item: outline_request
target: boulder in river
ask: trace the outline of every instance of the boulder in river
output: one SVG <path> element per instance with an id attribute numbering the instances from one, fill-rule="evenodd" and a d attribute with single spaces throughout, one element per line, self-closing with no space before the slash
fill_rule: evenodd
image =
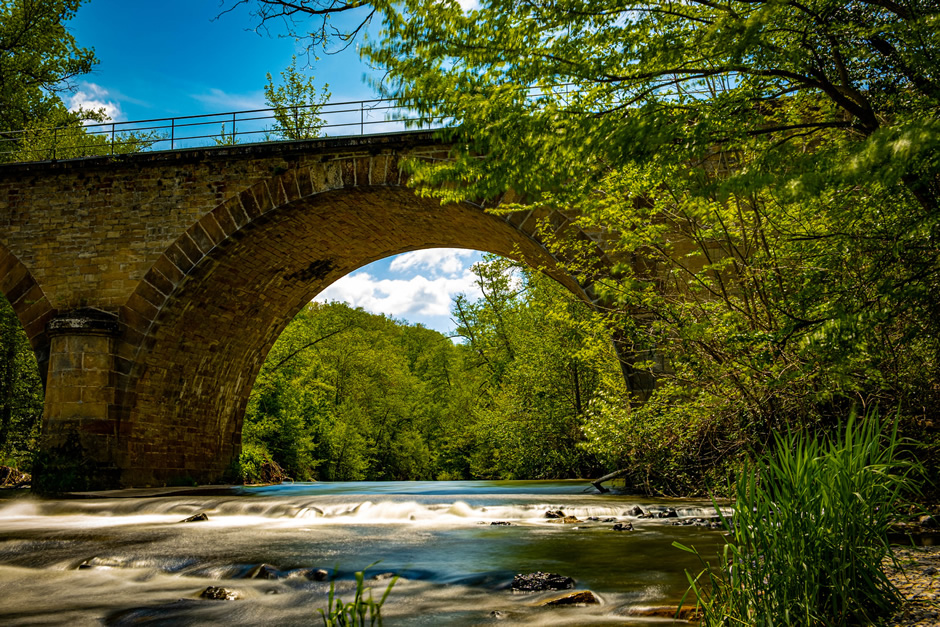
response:
<path id="1" fill-rule="evenodd" d="M 281 577 L 281 572 L 268 564 L 262 563 L 252 568 L 245 576 L 245 578 L 252 579 L 262 579 L 266 580 L 277 579 Z"/>
<path id="2" fill-rule="evenodd" d="M 540 606 L 555 606 L 578 605 L 598 604 L 599 600 L 591 591 L 585 590 L 580 591 L 575 591 L 551 598 L 539 603 Z"/>
<path id="3" fill-rule="evenodd" d="M 573 516 L 563 516 L 565 517 L 554 518 L 549 521 L 553 523 L 570 524 L 584 522 Z"/>
<path id="4" fill-rule="evenodd" d="M 549 510 L 545 512 L 544 517 L 548 519 L 562 519 L 566 517 L 565 513 L 561 510 Z"/>
<path id="5" fill-rule="evenodd" d="M 511 587 L 512 591 L 525 592 L 535 592 L 549 590 L 562 590 L 571 589 L 575 586 L 575 581 L 569 577 L 553 573 L 546 573 L 540 571 L 528 574 L 518 574 L 514 577 Z"/>
<path id="6" fill-rule="evenodd" d="M 492 526 L 511 526 L 512 524 L 511 522 L 505 521 L 494 521 L 490 522 L 491 527 Z"/>
<path id="7" fill-rule="evenodd" d="M 670 508 L 665 511 L 659 513 L 657 518 L 678 518 L 678 513 L 674 508 Z"/>
<path id="8" fill-rule="evenodd" d="M 203 522 L 209 520 L 207 514 L 203 512 L 200 512 L 178 522 L 182 523 Z"/>
<path id="9" fill-rule="evenodd" d="M 239 598 L 238 593 L 235 591 L 223 587 L 211 586 L 205 589 L 200 595 L 200 598 L 214 600 L 235 600 Z"/>
<path id="10" fill-rule="evenodd" d="M 644 515 L 645 513 L 643 509 L 636 505 L 635 505 L 623 513 L 624 516 L 639 517 Z"/>
<path id="11" fill-rule="evenodd" d="M 31 483 L 31 476 L 14 468 L 7 466 L 0 466 L 0 488 L 17 488 L 29 486 Z"/>
<path id="12" fill-rule="evenodd" d="M 617 531 L 631 531 L 634 529 L 632 523 L 627 522 L 625 523 L 618 523 L 613 525 L 612 530 Z"/>

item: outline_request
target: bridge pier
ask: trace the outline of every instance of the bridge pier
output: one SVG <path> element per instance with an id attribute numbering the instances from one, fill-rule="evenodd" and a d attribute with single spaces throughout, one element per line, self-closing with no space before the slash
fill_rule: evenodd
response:
<path id="1" fill-rule="evenodd" d="M 116 487 L 120 484 L 118 441 L 121 436 L 119 414 L 116 399 L 115 351 L 120 329 L 117 316 L 97 309 L 81 308 L 52 318 L 46 327 L 50 343 L 43 420 L 44 425 L 39 461 L 40 491 L 53 492 L 64 490 Z"/>

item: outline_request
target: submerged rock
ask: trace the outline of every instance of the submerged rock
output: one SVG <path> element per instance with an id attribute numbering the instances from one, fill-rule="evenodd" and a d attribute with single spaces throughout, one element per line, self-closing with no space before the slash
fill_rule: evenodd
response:
<path id="1" fill-rule="evenodd" d="M 576 591 L 552 598 L 539 603 L 540 606 L 552 606 L 579 605 L 598 604 L 600 600 L 590 591 L 585 590 L 583 591 Z"/>
<path id="2" fill-rule="evenodd" d="M 566 524 L 570 524 L 584 522 L 573 516 L 563 516 L 565 517 L 554 518 L 549 521 L 555 523 Z"/>
<path id="3" fill-rule="evenodd" d="M 618 523 L 612 526 L 612 530 L 617 531 L 631 531 L 634 529 L 632 523 L 626 522 L 628 523 Z"/>
<path id="4" fill-rule="evenodd" d="M 200 595 L 200 598 L 214 600 L 235 600 L 239 598 L 238 592 L 223 587 L 211 586 L 205 589 Z"/>
<path id="5" fill-rule="evenodd" d="M 269 565 L 263 563 L 254 567 L 246 573 L 245 578 L 254 579 L 262 579 L 266 580 L 277 579 L 281 577 L 281 572 Z"/>
<path id="6" fill-rule="evenodd" d="M 540 571 L 528 574 L 518 574 L 514 577 L 511 587 L 512 591 L 527 592 L 533 592 L 549 590 L 560 590 L 571 589 L 575 586 L 575 581 L 569 577 L 553 573 L 546 573 Z"/>
<path id="7" fill-rule="evenodd" d="M 305 578 L 312 581 L 326 581 L 329 577 L 329 573 L 326 569 L 307 568 L 290 571 L 287 575 L 288 578 Z"/>
<path id="8" fill-rule="evenodd" d="M 207 514 L 203 512 L 200 512 L 178 522 L 187 523 L 209 521 Z"/>
<path id="9" fill-rule="evenodd" d="M 659 607 L 631 608 L 626 612 L 628 616 L 657 618 L 674 619 L 678 617 L 678 620 L 695 621 L 701 619 L 701 612 L 694 606 L 682 606 L 681 608 L 673 606 L 661 606 Z"/>

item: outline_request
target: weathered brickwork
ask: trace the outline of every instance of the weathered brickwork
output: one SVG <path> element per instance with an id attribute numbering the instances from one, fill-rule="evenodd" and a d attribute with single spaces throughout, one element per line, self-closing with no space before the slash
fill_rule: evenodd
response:
<path id="1" fill-rule="evenodd" d="M 585 238 L 564 215 L 533 212 L 496 217 L 471 204 L 443 205 L 410 192 L 399 164 L 407 157 L 447 158 L 447 150 L 425 133 L 389 136 L 309 141 L 4 166 L 0 168 L 0 284 L 28 333 L 47 381 L 44 421 L 45 447 L 50 451 L 73 435 L 96 470 L 92 484 L 153 485 L 187 479 L 203 482 L 218 480 L 240 451 L 242 418 L 248 394 L 266 354 L 288 322 L 310 298 L 337 279 L 370 262 L 401 252 L 433 247 L 467 247 L 522 259 L 547 271 L 581 297 L 590 300 L 590 289 L 566 274 L 538 239 L 539 220 L 557 232 Z M 599 242 L 607 235 L 597 232 L 588 238 Z M 84 328 L 75 319 L 92 320 Z"/>

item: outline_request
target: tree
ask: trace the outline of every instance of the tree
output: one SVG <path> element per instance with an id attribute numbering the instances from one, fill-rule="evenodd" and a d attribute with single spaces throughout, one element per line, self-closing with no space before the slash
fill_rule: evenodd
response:
<path id="1" fill-rule="evenodd" d="M 522 201 L 506 209 L 564 208 L 584 230 L 617 234 L 604 242 L 610 256 L 622 260 L 611 277 L 594 285 L 619 319 L 617 326 L 632 367 L 657 373 L 658 389 L 648 401 L 600 403 L 588 423 L 590 447 L 610 462 L 633 460 L 650 488 L 687 492 L 722 478 L 723 469 L 768 442 L 780 428 L 828 430 L 854 407 L 897 406 L 906 434 L 925 435 L 920 426 L 938 418 L 940 354 L 940 207 L 940 98 L 938 64 L 940 8 L 929 0 L 834 2 L 747 1 L 670 3 L 569 0 L 549 3 L 492 0 L 467 13 L 455 2 L 409 1 L 367 5 L 382 14 L 384 33 L 365 47 L 366 56 L 389 71 L 384 92 L 426 116 L 455 121 L 440 134 L 454 145 L 451 160 L 416 164 L 410 183 L 445 200 L 494 199 L 511 188 Z M 320 19 L 331 5 L 302 1 L 292 15 Z M 565 257 L 567 241 L 549 242 Z M 288 3 L 260 0 L 268 8 Z"/>
<path id="2" fill-rule="evenodd" d="M 592 401 L 603 393 L 623 395 L 624 390 L 608 329 L 602 317 L 546 276 L 504 259 L 490 256 L 474 267 L 482 297 L 474 303 L 461 296 L 454 301 L 454 317 L 458 324 L 457 333 L 465 337 L 468 366 L 481 371 L 481 388 L 468 429 L 475 441 L 468 454 L 471 475 L 487 478 L 561 478 L 591 476 L 600 467 L 592 451 L 585 447 L 582 425 Z"/>
<path id="3" fill-rule="evenodd" d="M 267 84 L 264 89 L 266 105 L 274 109 L 274 133 L 284 139 L 294 140 L 311 139 L 319 136 L 324 121 L 318 114 L 331 95 L 326 84 L 318 92 L 314 82 L 314 76 L 304 77 L 296 68 L 296 57 L 292 57 L 292 64 L 281 73 L 281 84 L 275 87 L 271 73 L 267 74 Z"/>
<path id="4" fill-rule="evenodd" d="M 40 379 L 35 357 L 21 325 L 8 301 L 0 295 L 0 465 L 14 465 L 29 470 L 30 454 L 38 440 L 43 403 L 43 387 Z"/>
<path id="5" fill-rule="evenodd" d="M 0 0 L 0 131 L 18 130 L 63 110 L 60 94 L 73 88 L 72 80 L 76 77 L 88 73 L 97 62 L 92 49 L 80 48 L 65 26 L 82 4 L 82 0 Z"/>

